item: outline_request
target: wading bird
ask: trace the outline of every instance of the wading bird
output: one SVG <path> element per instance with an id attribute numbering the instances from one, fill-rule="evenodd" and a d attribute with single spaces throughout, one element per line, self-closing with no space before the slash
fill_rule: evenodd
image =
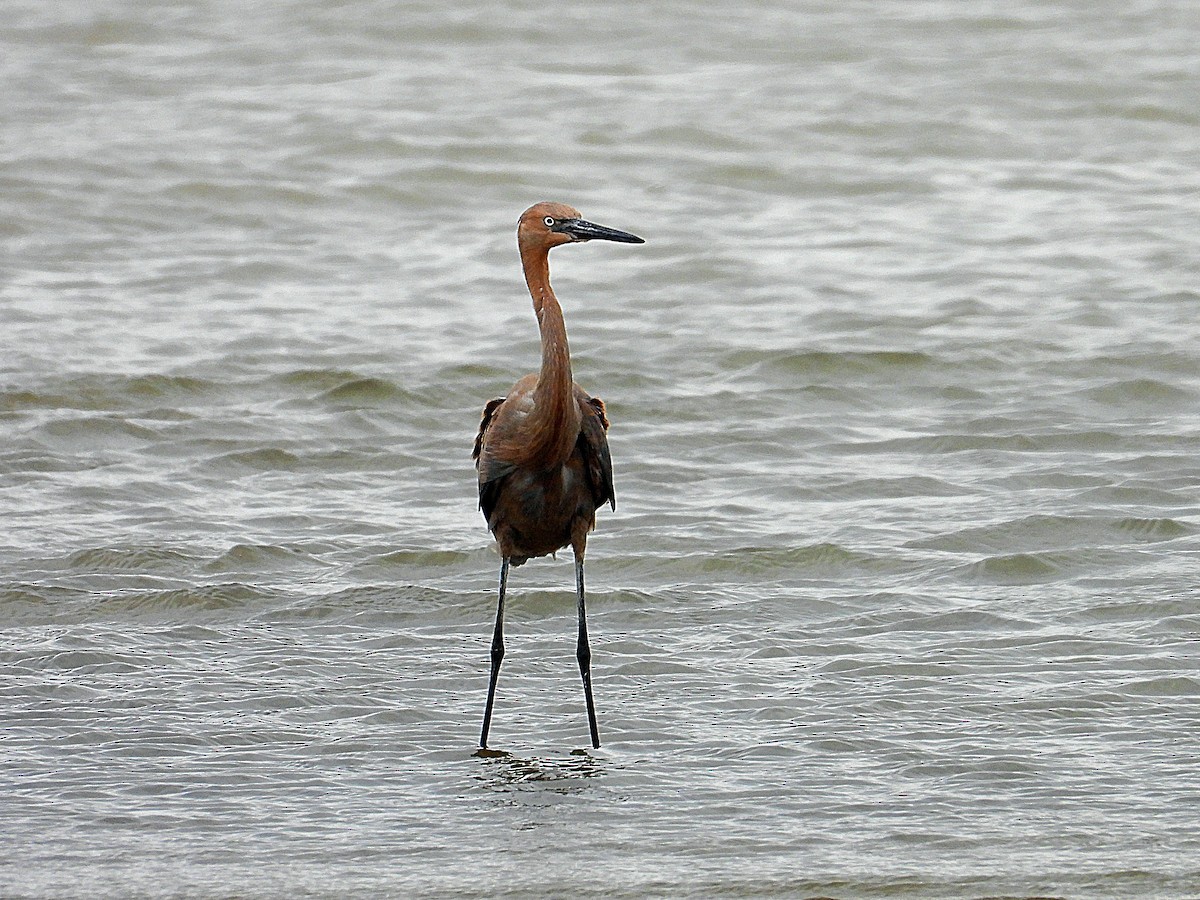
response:
<path id="1" fill-rule="evenodd" d="M 608 422 L 604 403 L 574 384 L 563 312 L 550 286 L 548 252 L 557 245 L 596 239 L 628 243 L 645 243 L 641 238 L 583 220 L 577 210 L 563 204 L 541 202 L 522 213 L 517 226 L 518 247 L 541 334 L 541 370 L 518 381 L 506 396 L 487 403 L 473 451 L 478 473 L 479 505 L 496 540 L 502 557 L 497 611 L 491 647 L 491 671 L 479 747 L 486 749 L 499 670 L 504 656 L 503 621 L 508 569 L 571 545 L 575 560 L 578 621 L 577 658 L 583 683 L 592 744 L 597 749 L 600 745 L 592 692 L 584 591 L 584 559 L 587 534 L 594 527 L 596 508 L 607 502 L 615 509 L 611 462 L 606 436 Z"/>

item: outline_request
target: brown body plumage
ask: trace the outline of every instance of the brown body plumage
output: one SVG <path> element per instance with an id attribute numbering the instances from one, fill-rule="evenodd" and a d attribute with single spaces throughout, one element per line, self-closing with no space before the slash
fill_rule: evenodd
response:
<path id="1" fill-rule="evenodd" d="M 518 222 L 518 245 L 541 336 L 541 369 L 519 380 L 506 397 L 491 401 L 485 408 L 473 454 L 478 472 L 480 506 L 498 543 L 502 560 L 499 601 L 492 647 L 492 668 L 480 746 L 486 748 L 497 675 L 504 652 L 502 622 L 508 568 L 571 545 L 576 561 L 579 634 L 577 654 L 584 683 L 593 746 L 600 746 L 592 699 L 584 601 L 583 566 L 587 535 L 595 524 L 595 510 L 606 502 L 615 508 L 605 406 L 574 383 L 562 309 L 550 286 L 548 253 L 559 244 L 599 239 L 641 244 L 641 238 L 584 221 L 575 209 L 558 203 L 539 203 L 527 210 Z"/>

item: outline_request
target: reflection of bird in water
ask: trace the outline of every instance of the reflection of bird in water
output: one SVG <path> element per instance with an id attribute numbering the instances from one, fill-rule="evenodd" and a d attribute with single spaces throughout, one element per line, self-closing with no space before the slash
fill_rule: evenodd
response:
<path id="1" fill-rule="evenodd" d="M 528 790 L 566 795 L 583 791 L 587 780 L 605 775 L 606 771 L 603 760 L 592 757 L 583 750 L 575 751 L 570 757 L 558 760 L 515 757 L 501 751 L 487 751 L 484 755 L 497 758 L 494 767 L 489 770 L 487 782 L 493 789 L 504 791 Z"/>
<path id="2" fill-rule="evenodd" d="M 499 669 L 504 655 L 503 618 L 508 569 L 535 557 L 551 554 L 569 545 L 575 556 L 578 615 L 577 657 L 582 678 L 593 748 L 600 746 L 592 693 L 583 570 L 587 533 L 594 527 L 596 508 L 606 502 L 615 507 L 610 456 L 606 436 L 608 424 L 603 401 L 591 397 L 573 381 L 563 312 L 550 286 L 548 252 L 557 245 L 596 239 L 643 244 L 642 238 L 585 221 L 575 209 L 561 204 L 542 202 L 525 211 L 518 222 L 518 245 L 541 334 L 541 370 L 518 381 L 505 398 L 493 400 L 485 408 L 473 454 L 478 472 L 480 506 L 502 555 L 497 613 L 491 649 L 491 672 L 479 746 L 486 748 Z"/>

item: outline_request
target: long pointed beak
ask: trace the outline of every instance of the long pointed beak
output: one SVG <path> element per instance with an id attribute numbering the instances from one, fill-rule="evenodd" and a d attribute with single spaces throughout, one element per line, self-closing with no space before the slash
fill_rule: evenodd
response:
<path id="1" fill-rule="evenodd" d="M 575 241 L 586 241 L 596 239 L 627 243 L 646 243 L 643 239 L 632 234 L 603 226 L 581 219 L 568 219 L 558 223 L 554 230 L 570 234 Z"/>

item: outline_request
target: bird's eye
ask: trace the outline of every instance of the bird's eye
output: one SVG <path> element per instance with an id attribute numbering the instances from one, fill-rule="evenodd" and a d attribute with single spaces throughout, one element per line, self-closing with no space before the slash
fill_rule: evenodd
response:
<path id="1" fill-rule="evenodd" d="M 555 221 L 553 217 L 548 216 L 543 219 L 545 226 L 551 229 L 554 225 Z"/>

